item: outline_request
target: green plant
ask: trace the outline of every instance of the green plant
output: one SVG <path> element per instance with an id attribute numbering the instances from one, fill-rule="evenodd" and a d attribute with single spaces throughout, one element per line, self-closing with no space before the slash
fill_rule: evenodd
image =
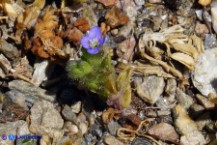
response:
<path id="1" fill-rule="evenodd" d="M 112 64 L 111 57 L 107 51 L 101 47 L 99 51 L 99 46 L 95 45 L 93 46 L 96 48 L 92 48 L 88 45 L 88 40 L 89 39 L 85 38 L 87 40 L 86 44 L 86 48 L 81 48 L 82 54 L 80 60 L 77 60 L 69 61 L 67 68 L 69 77 L 78 80 L 78 85 L 82 88 L 87 89 L 92 92 L 98 94 L 99 96 L 102 100 L 107 102 L 108 104 L 117 108 L 121 108 L 126 107 L 130 104 L 131 98 L 131 92 L 130 81 L 132 73 L 130 67 L 128 67 L 122 71 L 119 75 L 116 74 L 114 65 Z M 93 49 L 97 50 L 97 54 L 95 50 L 93 54 L 88 52 L 92 52 Z M 102 43 L 96 43 L 99 44 L 102 46 Z M 96 35 L 95 34 L 96 37 L 101 38 Z M 95 42 L 98 39 L 94 39 Z M 92 35 L 90 30 L 89 34 L 91 34 Z"/>

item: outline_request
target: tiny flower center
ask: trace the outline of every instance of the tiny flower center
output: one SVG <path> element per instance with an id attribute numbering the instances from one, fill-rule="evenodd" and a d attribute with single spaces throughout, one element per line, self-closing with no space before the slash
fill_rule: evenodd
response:
<path id="1" fill-rule="evenodd" d="M 99 44 L 98 40 L 96 39 L 92 39 L 94 40 L 90 40 L 90 47 L 93 48 L 97 47 Z"/>

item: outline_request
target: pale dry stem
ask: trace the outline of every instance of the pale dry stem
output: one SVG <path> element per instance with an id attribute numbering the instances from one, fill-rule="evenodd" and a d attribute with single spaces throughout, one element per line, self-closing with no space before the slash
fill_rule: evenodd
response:
<path id="1" fill-rule="evenodd" d="M 154 122 L 154 118 L 150 118 L 143 120 L 140 124 L 136 130 L 125 128 L 119 128 L 117 132 L 117 136 L 120 137 L 118 138 L 124 141 L 132 141 L 134 140 L 136 136 L 142 136 L 146 138 L 147 138 L 152 141 L 158 145 L 162 145 L 162 144 L 152 137 L 146 134 L 146 132 L 142 133 L 140 133 L 140 130 L 144 127 L 148 127 L 153 120 Z"/>
<path id="2" fill-rule="evenodd" d="M 171 73 L 175 76 L 179 78 L 181 81 L 183 78 L 183 77 L 182 73 L 177 70 L 174 68 L 170 66 L 166 63 L 160 60 L 155 59 L 149 56 L 145 53 L 140 51 L 141 58 L 142 57 L 145 59 L 150 60 L 148 61 L 156 63 L 163 67 L 165 71 Z"/>

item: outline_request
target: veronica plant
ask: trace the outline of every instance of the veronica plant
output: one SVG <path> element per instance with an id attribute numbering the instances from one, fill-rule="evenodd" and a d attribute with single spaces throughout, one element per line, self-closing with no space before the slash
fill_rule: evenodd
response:
<path id="1" fill-rule="evenodd" d="M 103 45 L 105 41 L 105 36 L 103 36 L 101 31 L 99 27 L 97 26 L 93 27 L 87 34 L 87 35 L 82 38 L 81 41 L 82 46 L 86 49 L 89 54 L 97 54 L 100 50 L 100 49 Z"/>
<path id="2" fill-rule="evenodd" d="M 87 89 L 94 93 L 98 94 L 102 100 L 107 101 L 108 105 L 116 106 L 114 107 L 118 108 L 127 107 L 131 101 L 131 89 L 130 85 L 131 71 L 130 67 L 128 67 L 119 74 L 117 77 L 114 66 L 111 61 L 111 57 L 106 48 L 105 50 L 104 43 L 106 38 L 102 34 L 101 30 L 98 26 L 94 26 L 81 40 L 81 45 L 84 47 L 80 50 L 82 51 L 82 55 L 80 60 L 75 60 L 68 62 L 67 69 L 69 73 L 69 77 L 73 78 L 78 80 L 78 85 L 83 88 Z"/>

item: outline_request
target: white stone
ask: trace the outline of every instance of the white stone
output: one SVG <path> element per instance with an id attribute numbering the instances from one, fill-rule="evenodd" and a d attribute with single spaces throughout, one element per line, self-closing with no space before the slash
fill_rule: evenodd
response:
<path id="1" fill-rule="evenodd" d="M 214 81 L 217 81 L 217 48 L 213 48 L 213 49 L 206 50 L 205 52 L 198 57 L 195 63 L 195 68 L 193 72 L 192 73 L 192 80 L 194 85 L 202 94 L 206 96 L 210 93 L 212 93 L 216 95 L 216 87 L 217 89 L 216 83 L 214 86 Z"/>

